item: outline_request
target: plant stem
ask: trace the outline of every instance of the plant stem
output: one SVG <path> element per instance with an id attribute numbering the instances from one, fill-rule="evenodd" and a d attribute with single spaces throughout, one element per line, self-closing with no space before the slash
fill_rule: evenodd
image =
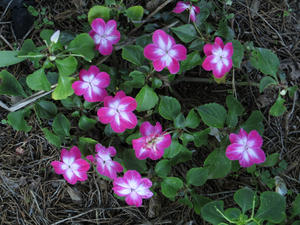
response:
<path id="1" fill-rule="evenodd" d="M 202 39 L 203 41 L 207 41 L 206 40 L 203 36 L 199 29 L 195 23 L 194 21 L 193 24 L 200 37 L 200 39 Z"/>
<path id="2" fill-rule="evenodd" d="M 236 224 L 236 222 L 231 220 L 224 215 L 217 207 L 215 207 L 217 212 L 220 214 L 230 223 Z"/>

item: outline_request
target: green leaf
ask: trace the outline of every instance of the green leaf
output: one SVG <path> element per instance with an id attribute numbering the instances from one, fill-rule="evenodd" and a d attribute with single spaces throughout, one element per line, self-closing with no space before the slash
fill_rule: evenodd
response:
<path id="1" fill-rule="evenodd" d="M 236 68 L 240 68 L 240 66 L 244 56 L 244 48 L 242 44 L 237 40 L 233 40 L 232 42 L 233 46 L 233 57 L 232 55 L 233 66 Z"/>
<path id="2" fill-rule="evenodd" d="M 293 217 L 298 216 L 296 215 L 300 215 L 300 195 L 299 193 L 292 204 L 291 212 Z"/>
<path id="3" fill-rule="evenodd" d="M 95 53 L 94 48 L 94 41 L 90 36 L 90 35 L 86 33 L 82 33 L 82 34 L 77 35 L 74 40 L 72 40 L 67 50 L 75 54 L 82 56 L 86 61 L 91 62 L 91 61 L 94 57 Z"/>
<path id="4" fill-rule="evenodd" d="M 37 51 L 37 49 L 34 43 L 31 39 L 26 39 L 28 40 L 25 40 L 20 51 L 19 50 L 18 56 L 22 56 L 26 55 L 31 52 L 34 52 L 36 49 Z"/>
<path id="5" fill-rule="evenodd" d="M 51 90 L 51 85 L 47 78 L 43 68 L 40 69 L 36 71 L 32 74 L 28 75 L 26 79 L 26 82 L 29 88 L 30 88 L 33 90 L 43 90 L 47 91 Z"/>
<path id="6" fill-rule="evenodd" d="M 234 37 L 234 31 L 227 25 L 228 23 L 226 19 L 223 19 L 222 21 L 221 19 L 218 25 L 218 29 L 215 33 L 214 36 L 220 36 L 226 39 L 227 40 L 232 40 Z"/>
<path id="7" fill-rule="evenodd" d="M 235 192 L 234 197 L 234 201 L 239 205 L 242 210 L 243 214 L 244 213 L 250 209 L 252 209 L 253 202 L 255 197 L 255 193 L 250 189 L 246 187 L 244 188 L 239 190 Z"/>
<path id="8" fill-rule="evenodd" d="M 194 139 L 194 143 L 196 147 L 200 147 L 204 145 L 207 145 L 208 143 L 208 135 L 210 132 L 210 128 L 207 128 L 207 129 L 197 132 L 193 133 Z"/>
<path id="9" fill-rule="evenodd" d="M 183 72 L 186 71 L 190 70 L 199 65 L 201 65 L 202 61 L 201 57 L 200 56 L 199 51 L 195 51 L 191 53 L 187 55 L 187 56 L 186 60 L 182 61 L 181 64 L 181 68 Z"/>
<path id="10" fill-rule="evenodd" d="M 170 173 L 171 169 L 171 165 L 169 161 L 169 160 L 164 159 L 162 160 L 161 160 L 156 164 L 155 169 L 156 174 L 160 177 L 163 178 L 168 177 L 166 176 Z"/>
<path id="11" fill-rule="evenodd" d="M 282 221 L 285 217 L 286 204 L 285 199 L 284 197 L 279 194 L 275 192 L 274 192 L 266 191 L 268 192 L 263 192 L 260 197 L 260 206 L 254 218 L 261 219 L 264 221 L 266 220 L 273 223 L 278 223 Z"/>
<path id="12" fill-rule="evenodd" d="M 147 169 L 146 160 L 141 160 L 137 159 L 135 155 L 135 151 L 131 149 L 126 149 L 123 153 L 122 155 L 123 163 L 125 166 L 127 170 L 136 170 L 141 173 L 142 173 L 148 170 Z"/>
<path id="13" fill-rule="evenodd" d="M 147 85 L 145 85 L 139 92 L 135 98 L 137 102 L 137 106 L 136 110 L 139 112 L 141 111 L 145 111 L 149 110 L 154 107 L 157 103 L 158 101 L 158 97 L 154 90 Z"/>
<path id="14" fill-rule="evenodd" d="M 223 128 L 226 118 L 227 114 L 225 109 L 222 105 L 215 103 L 210 103 L 198 107 L 197 109 L 200 115 L 203 122 L 207 125 L 213 127 L 219 128 Z"/>
<path id="15" fill-rule="evenodd" d="M 263 77 L 260 81 L 259 86 L 259 90 L 261 94 L 267 87 L 268 87 L 272 85 L 276 85 L 278 84 L 276 80 L 275 81 L 272 77 L 268 76 Z"/>
<path id="16" fill-rule="evenodd" d="M 132 140 L 140 138 L 141 136 L 140 132 L 136 132 L 136 133 L 131 134 L 125 139 L 127 140 L 125 140 L 128 145 L 131 145 L 132 144 Z"/>
<path id="17" fill-rule="evenodd" d="M 62 59 L 57 59 L 55 60 L 59 73 L 60 76 L 67 76 L 72 74 L 76 71 L 77 67 L 77 63 L 78 65 L 76 58 L 72 56 L 69 56 L 69 57 Z"/>
<path id="18" fill-rule="evenodd" d="M 225 151 L 221 149 L 217 149 L 210 153 L 204 162 L 204 167 L 208 169 L 209 173 L 208 179 L 213 179 L 222 178 L 224 177 L 230 172 L 231 168 L 231 161 L 226 157 L 225 152 Z"/>
<path id="19" fill-rule="evenodd" d="M 101 18 L 105 20 L 106 21 L 108 21 L 110 18 L 110 13 L 111 9 L 107 7 L 103 6 L 100 6 L 98 5 L 93 7 L 89 10 L 88 15 L 88 22 L 91 24 L 93 20 L 97 18 Z"/>
<path id="20" fill-rule="evenodd" d="M 41 100 L 37 102 L 35 106 L 36 106 L 36 111 L 39 117 L 43 118 L 44 119 L 51 119 L 55 117 L 57 113 L 57 109 L 56 105 L 52 102 L 43 100 Z"/>
<path id="21" fill-rule="evenodd" d="M 163 157 L 166 158 L 172 159 L 173 158 L 182 151 L 183 147 L 184 149 L 185 147 L 181 145 L 178 141 L 174 140 L 172 140 L 171 145 L 167 148 L 165 149 Z"/>
<path id="22" fill-rule="evenodd" d="M 122 48 L 122 58 L 138 66 L 142 66 L 144 62 L 144 58 L 143 49 L 141 46 L 137 45 L 129 45 Z"/>
<path id="23" fill-rule="evenodd" d="M 188 114 L 185 122 L 185 126 L 190 128 L 194 129 L 198 127 L 200 123 L 200 118 L 199 116 L 194 109 L 191 109 Z"/>
<path id="24" fill-rule="evenodd" d="M 166 177 L 161 183 L 161 190 L 164 196 L 168 197 L 166 198 L 174 199 L 178 191 L 183 187 L 183 183 L 182 180 L 176 177 Z"/>
<path id="25" fill-rule="evenodd" d="M 182 133 L 179 138 L 181 139 L 184 146 L 187 146 L 188 143 L 194 141 L 194 136 L 191 134 L 186 133 Z"/>
<path id="26" fill-rule="evenodd" d="M 263 163 L 258 165 L 265 167 L 272 167 L 276 165 L 279 160 L 279 158 L 280 154 L 278 153 L 274 153 L 272 154 L 267 156 L 266 161 Z"/>
<path id="27" fill-rule="evenodd" d="M 94 152 L 95 146 L 95 145 L 99 142 L 91 138 L 87 137 L 79 137 L 78 146 L 80 150 L 80 151 L 83 155 L 84 156 L 90 155 L 91 150 L 93 152 Z"/>
<path id="28" fill-rule="evenodd" d="M 26 95 L 22 87 L 15 77 L 7 71 L 6 70 L 2 70 L 0 73 L 0 94 L 5 94 L 15 96 L 21 96 L 26 97 Z"/>
<path id="29" fill-rule="evenodd" d="M 69 120 L 61 113 L 59 113 L 54 119 L 52 126 L 52 128 L 55 133 L 56 134 L 63 137 L 68 136 L 70 136 L 70 131 L 71 125 Z"/>
<path id="30" fill-rule="evenodd" d="M 164 118 L 168 120 L 174 120 L 180 112 L 181 110 L 181 106 L 177 99 L 172 97 L 166 96 L 161 96 L 161 100 L 160 101 L 158 110 L 160 115 Z"/>
<path id="31" fill-rule="evenodd" d="M 75 79 L 71 77 L 69 77 L 59 76 L 58 83 L 58 85 L 55 89 L 52 94 L 52 98 L 55 100 L 59 100 L 66 99 L 66 98 L 74 93 L 74 90 L 72 88 L 72 81 Z"/>
<path id="32" fill-rule="evenodd" d="M 135 70 L 129 74 L 129 77 L 133 79 L 125 82 L 121 84 L 120 89 L 124 90 L 127 93 L 131 93 L 132 89 L 135 88 L 142 88 L 145 83 L 145 77 L 144 73 Z"/>
<path id="33" fill-rule="evenodd" d="M 192 159 L 192 152 L 188 149 L 182 145 L 180 147 L 180 151 L 170 160 L 170 164 L 173 166 L 180 163 L 183 163 Z"/>
<path id="34" fill-rule="evenodd" d="M 60 137 L 54 134 L 46 128 L 43 128 L 42 130 L 44 134 L 46 139 L 47 139 L 49 143 L 57 147 L 61 147 L 61 141 Z"/>
<path id="35" fill-rule="evenodd" d="M 255 68 L 259 70 L 263 73 L 267 75 L 271 75 L 272 76 L 276 79 L 276 75 L 279 68 L 280 62 L 276 54 L 274 54 L 271 50 L 263 48 L 256 48 L 252 53 L 250 60 L 251 63 Z"/>
<path id="36" fill-rule="evenodd" d="M 17 57 L 18 53 L 18 51 L 0 51 L 0 68 L 3 67 L 5 67 L 19 63 L 25 60 L 27 58 L 21 58 Z"/>
<path id="37" fill-rule="evenodd" d="M 257 130 L 261 136 L 262 135 L 263 135 L 264 130 L 263 119 L 264 118 L 262 113 L 260 111 L 256 110 L 252 112 L 250 116 L 245 123 L 242 124 L 241 127 L 242 128 L 247 132 L 249 133 L 252 130 Z"/>
<path id="38" fill-rule="evenodd" d="M 235 221 L 239 220 L 240 216 L 242 215 L 240 210 L 237 208 L 229 208 L 225 210 L 224 215 L 231 220 Z"/>
<path id="39" fill-rule="evenodd" d="M 25 118 L 30 111 L 30 110 L 26 108 L 26 109 L 21 110 L 14 112 L 10 112 L 7 117 L 8 119 L 8 124 L 12 126 L 15 130 L 20 131 L 28 132 L 31 130 L 32 126 L 28 126 L 28 125 L 24 118 Z"/>
<path id="40" fill-rule="evenodd" d="M 131 7 L 126 10 L 126 14 L 129 19 L 131 19 L 132 22 L 136 24 L 139 24 L 140 23 L 144 13 L 144 8 L 141 6 L 133 6 Z"/>
<path id="41" fill-rule="evenodd" d="M 49 46 L 51 42 L 50 39 L 51 37 L 54 32 L 54 30 L 46 29 L 42 30 L 40 33 L 40 37 L 47 42 L 47 43 Z"/>
<path id="42" fill-rule="evenodd" d="M 186 24 L 178 27 L 172 28 L 171 27 L 172 32 L 174 32 L 179 39 L 185 43 L 189 43 L 190 42 L 196 38 L 197 38 L 197 34 L 195 29 L 193 25 L 191 24 Z"/>
<path id="43" fill-rule="evenodd" d="M 226 98 L 226 103 L 228 110 L 228 114 L 226 120 L 226 124 L 230 127 L 232 128 L 236 126 L 238 122 L 238 116 L 240 116 L 243 114 L 244 110 L 244 109 L 241 103 L 235 98 L 231 95 L 228 95 Z"/>
<path id="44" fill-rule="evenodd" d="M 190 185 L 190 184 L 195 186 L 199 186 L 203 185 L 207 181 L 208 175 L 208 169 L 206 168 L 199 167 L 197 168 L 193 168 L 188 171 L 186 175 L 187 184 Z"/>
<path id="45" fill-rule="evenodd" d="M 204 205 L 212 201 L 208 198 L 197 194 L 192 194 L 192 202 L 194 206 L 194 210 L 196 214 L 200 215 L 201 214 L 201 210 Z"/>
<path id="46" fill-rule="evenodd" d="M 202 207 L 201 212 L 202 218 L 206 221 L 214 225 L 218 225 L 223 222 L 227 222 L 225 219 L 217 210 L 224 214 L 224 205 L 223 201 L 214 201 L 206 204 Z"/>
<path id="47" fill-rule="evenodd" d="M 90 129 L 94 128 L 94 127 L 97 122 L 95 119 L 88 118 L 87 116 L 83 115 L 82 117 L 81 115 L 78 125 L 79 128 L 86 131 Z"/>
<path id="48" fill-rule="evenodd" d="M 183 114 L 181 113 L 175 118 L 174 123 L 174 127 L 180 129 L 185 127 L 185 118 Z"/>
<path id="49" fill-rule="evenodd" d="M 270 109 L 269 114 L 273 116 L 278 116 L 276 117 L 283 115 L 287 110 L 287 109 L 284 105 L 285 100 L 279 95 L 278 96 L 278 97 L 276 101 L 272 107 Z"/>

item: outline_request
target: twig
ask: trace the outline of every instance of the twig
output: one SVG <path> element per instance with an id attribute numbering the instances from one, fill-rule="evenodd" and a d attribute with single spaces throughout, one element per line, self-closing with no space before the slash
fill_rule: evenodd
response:
<path id="1" fill-rule="evenodd" d="M 2 34 L 0 34 L 0 38 L 10 47 L 10 49 L 14 50 L 14 48 L 12 46 L 5 38 Z"/>
<path id="2" fill-rule="evenodd" d="M 11 0 L 7 5 L 0 19 L 1 22 L 4 17 L 8 9 L 13 1 L 14 0 Z"/>

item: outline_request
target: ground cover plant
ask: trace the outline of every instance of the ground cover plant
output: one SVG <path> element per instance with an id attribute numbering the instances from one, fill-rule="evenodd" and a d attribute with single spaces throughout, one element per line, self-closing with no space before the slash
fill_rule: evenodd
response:
<path id="1" fill-rule="evenodd" d="M 30 38 L 26 35 L 18 46 L 11 45 L 5 36 L 0 36 L 10 50 L 4 47 L 0 52 L 0 81 L 1 107 L 10 112 L 1 119 L 2 136 L 11 128 L 21 137 L 27 137 L 15 150 L 13 159 L 0 166 L 2 223 L 35 224 L 104 223 L 117 224 L 300 224 L 299 169 L 299 77 L 297 67 L 282 67 L 284 60 L 272 46 L 282 45 L 295 64 L 299 65 L 299 36 L 289 39 L 294 46 L 289 49 L 282 36 L 258 10 L 261 5 L 254 0 L 250 6 L 243 1 L 155 1 L 143 2 L 106 0 L 89 3 L 82 1 L 70 3 L 77 17 L 70 19 L 72 26 L 61 27 L 45 22 L 67 17 L 63 12 L 53 18 L 42 3 L 38 6 L 27 2 L 23 7 L 37 19 L 31 31 L 35 34 Z M 257 38 L 252 18 L 259 18 L 276 36 L 275 41 L 268 45 L 262 43 L 263 36 Z M 280 15 L 294 24 L 295 13 L 291 7 L 297 7 L 292 3 L 286 3 Z M 239 7 L 247 11 L 250 21 L 251 37 L 240 33 L 246 16 L 238 12 Z M 1 157 L 4 163 L 8 146 L 3 138 L 0 143 L 4 150 Z M 44 143 L 39 147 L 32 147 L 31 140 Z M 37 166 L 39 170 L 29 179 L 30 172 Z M 9 207 L 9 200 L 18 209 L 14 211 Z M 14 73 L 25 67 L 20 77 Z M 20 206 L 15 205 L 20 198 L 24 198 Z M 5 7 L 3 17 L 9 8 L 9 2 Z M 10 178 L 10 169 L 15 176 Z"/>

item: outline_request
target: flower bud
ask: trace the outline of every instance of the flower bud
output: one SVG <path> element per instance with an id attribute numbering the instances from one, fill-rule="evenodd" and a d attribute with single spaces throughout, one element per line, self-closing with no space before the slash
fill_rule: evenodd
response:
<path id="1" fill-rule="evenodd" d="M 57 43 L 60 35 L 60 30 L 57 30 L 54 34 L 53 33 L 50 39 L 52 41 L 50 42 Z"/>

